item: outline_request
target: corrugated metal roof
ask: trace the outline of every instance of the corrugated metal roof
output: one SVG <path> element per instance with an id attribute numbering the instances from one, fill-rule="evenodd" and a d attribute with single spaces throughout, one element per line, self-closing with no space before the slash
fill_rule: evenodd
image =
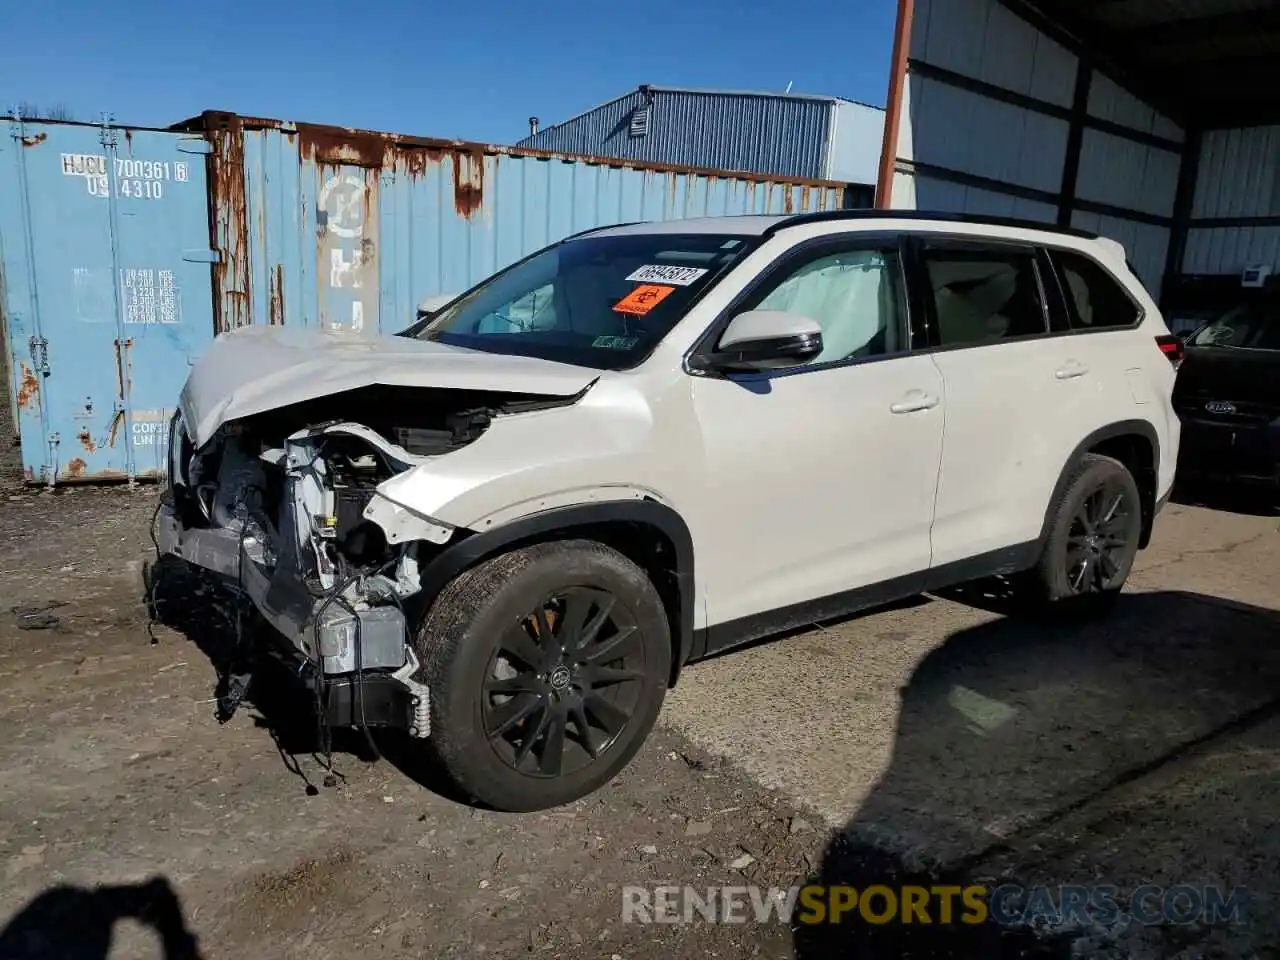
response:
<path id="1" fill-rule="evenodd" d="M 838 97 L 791 93 L 712 90 L 644 86 L 521 140 L 517 146 L 566 153 L 613 157 L 644 163 L 681 164 L 779 176 L 829 178 L 835 168 L 840 170 L 840 179 L 852 182 L 874 182 L 881 126 L 860 124 L 876 142 L 872 163 L 864 162 L 862 145 L 837 144 L 843 152 L 853 151 L 854 160 L 833 155 L 831 136 L 837 112 L 854 110 L 883 115 L 882 110 Z M 865 169 L 864 179 L 847 174 L 850 168 Z"/>

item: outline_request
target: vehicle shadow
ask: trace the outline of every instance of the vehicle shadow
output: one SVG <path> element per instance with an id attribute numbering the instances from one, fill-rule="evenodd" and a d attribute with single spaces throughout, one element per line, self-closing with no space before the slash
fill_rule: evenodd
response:
<path id="1" fill-rule="evenodd" d="M 870 920 L 857 903 L 834 925 L 799 907 L 793 919 L 795 952 L 800 960 L 841 957 L 1259 956 L 1280 954 L 1280 912 L 1273 901 L 1280 886 L 1280 835 L 1274 820 L 1280 797 L 1280 613 L 1195 593 L 1123 594 L 1109 618 L 1093 623 L 1036 623 L 1008 616 L 958 632 L 920 662 L 903 690 L 891 764 L 855 817 L 834 835 L 809 883 L 865 890 L 878 884 L 902 898 L 902 887 L 956 887 L 949 924 L 937 894 L 905 924 L 901 910 L 886 921 L 883 889 L 868 903 Z M 966 909 L 959 890 L 976 883 L 990 891 L 1009 883 L 1021 890 L 987 899 L 988 915 Z M 1162 917 L 1160 896 L 1179 885 L 1192 887 L 1201 901 L 1198 914 L 1186 894 Z M 999 592 L 988 585 L 967 588 L 984 609 L 1000 612 Z M 1146 883 L 1162 889 L 1138 903 L 1141 922 L 1117 923 Z M 1083 889 L 1084 906 L 1063 916 L 1063 885 Z M 1205 911 L 1214 895 L 1243 907 L 1232 918 Z M 1114 916 L 1102 909 L 1108 896 L 1118 905 Z M 1041 885 L 1053 892 L 1047 900 L 1032 895 Z"/>
<path id="2" fill-rule="evenodd" d="M 317 793 L 319 786 L 334 786 L 344 778 L 338 762 L 348 758 L 367 765 L 384 758 L 409 778 L 442 797 L 463 804 L 471 801 L 457 792 L 428 748 L 395 731 L 372 731 L 369 738 L 360 730 L 342 729 L 321 730 L 313 692 L 287 674 L 283 665 L 271 657 L 252 657 L 252 652 L 266 647 L 255 633 L 271 629 L 215 578 L 177 558 L 166 555 L 148 566 L 144 572 L 147 605 L 152 624 L 162 624 L 184 635 L 209 659 L 217 677 L 213 698 L 225 697 L 232 678 L 251 669 L 252 678 L 240 709 L 248 709 L 255 725 L 269 732 L 286 769 L 301 781 L 308 796 Z M 310 758 L 311 775 L 304 769 L 301 758 Z M 216 710 L 210 707 L 211 723 Z"/>
<path id="3" fill-rule="evenodd" d="M 364 737 L 349 730 L 322 731 L 318 725 L 315 698 L 309 689 L 286 675 L 284 666 L 271 658 L 254 655 L 265 647 L 258 639 L 258 633 L 269 629 L 246 603 L 211 576 L 175 557 L 163 556 L 144 569 L 145 598 L 152 626 L 161 624 L 184 635 L 207 657 L 216 674 L 212 699 L 225 698 L 237 677 L 252 676 L 239 710 L 248 709 L 255 725 L 268 731 L 287 769 L 302 781 L 310 794 L 317 788 L 299 762 L 300 757 L 311 756 L 325 779 L 342 776 L 333 768 L 323 775 L 332 757 L 348 757 L 365 763 L 377 759 Z M 216 719 L 217 706 L 210 706 L 210 721 Z"/>
<path id="4" fill-rule="evenodd" d="M 164 960 L 197 960 L 201 956 L 197 937 L 188 929 L 178 894 L 164 877 L 157 877 L 141 884 L 100 886 L 91 889 L 71 886 L 53 887 L 33 898 L 0 931 L 0 957 L 8 960 L 107 960 L 111 952 L 115 925 L 122 920 L 134 920 L 152 929 L 161 943 Z"/>
<path id="5" fill-rule="evenodd" d="M 1280 517 L 1280 493 L 1237 484 L 1180 481 L 1174 488 L 1171 498 L 1172 502 L 1185 506 L 1193 506 L 1223 512 L 1262 517 Z"/>

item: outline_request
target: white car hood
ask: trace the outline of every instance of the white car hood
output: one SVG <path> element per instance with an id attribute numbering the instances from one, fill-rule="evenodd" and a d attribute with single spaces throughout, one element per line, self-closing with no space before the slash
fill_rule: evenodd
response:
<path id="1" fill-rule="evenodd" d="M 372 385 L 488 390 L 559 397 L 574 396 L 600 376 L 596 370 L 532 358 L 475 351 L 402 337 L 382 337 L 300 327 L 252 326 L 219 335 L 194 365 L 179 399 L 186 430 L 196 448 L 203 446 L 224 423 L 301 402 Z"/>

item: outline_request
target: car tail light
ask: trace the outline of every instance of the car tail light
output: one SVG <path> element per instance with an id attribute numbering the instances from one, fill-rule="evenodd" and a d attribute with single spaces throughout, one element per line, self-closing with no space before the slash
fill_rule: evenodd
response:
<path id="1" fill-rule="evenodd" d="M 1185 357 L 1185 346 L 1181 338 L 1173 335 L 1156 336 L 1156 343 L 1161 352 L 1169 359 L 1175 370 L 1179 368 Z"/>

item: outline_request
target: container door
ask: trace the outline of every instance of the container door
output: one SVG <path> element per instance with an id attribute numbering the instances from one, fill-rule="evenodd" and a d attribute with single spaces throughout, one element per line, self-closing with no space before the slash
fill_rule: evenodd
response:
<path id="1" fill-rule="evenodd" d="M 27 476 L 48 482 L 162 476 L 166 460 L 167 424 L 192 361 L 213 335 L 204 140 L 173 133 L 92 126 L 24 123 L 11 148 L 21 156 L 3 170 L 21 173 L 13 187 L 21 193 L 21 266 L 26 278 L 20 297 L 11 297 L 11 348 Z M 38 392 L 40 427 L 23 416 L 23 404 Z M 6 274 L 12 264 L 6 241 Z"/>

